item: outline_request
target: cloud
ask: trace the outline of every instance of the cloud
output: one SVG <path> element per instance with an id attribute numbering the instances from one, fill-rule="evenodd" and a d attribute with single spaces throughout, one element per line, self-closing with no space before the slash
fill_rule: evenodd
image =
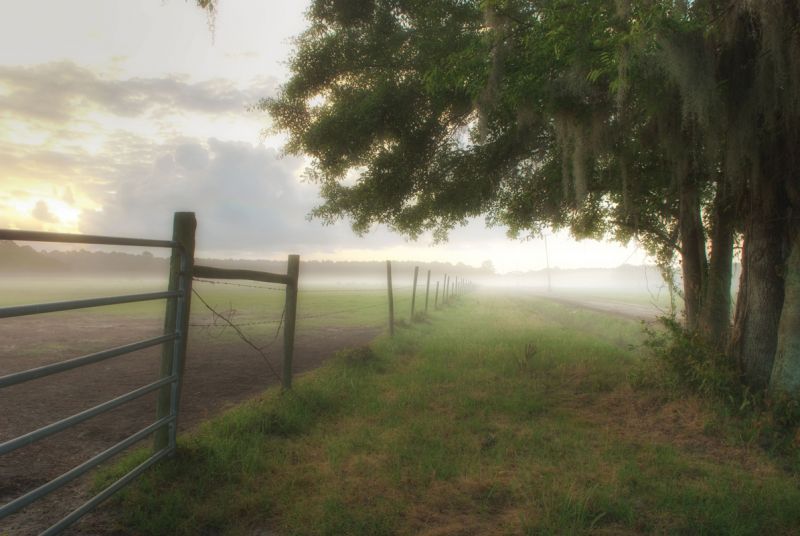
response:
<path id="1" fill-rule="evenodd" d="M 38 200 L 35 205 L 31 212 L 32 217 L 44 223 L 56 223 L 59 221 L 55 216 L 50 210 L 46 202 L 41 200 Z"/>
<path id="2" fill-rule="evenodd" d="M 254 80 L 248 88 L 241 88 L 224 79 L 215 79 L 193 82 L 176 75 L 158 78 L 133 78 L 122 80 L 106 78 L 86 68 L 64 61 L 26 67 L 18 66 L 0 66 L 0 107 L 4 112 L 22 119 L 60 123 L 82 118 L 87 109 L 97 109 L 117 116 L 134 117 L 150 112 L 195 112 L 211 114 L 242 113 L 261 98 L 274 94 L 277 86 L 276 78 L 265 77 Z"/>
<path id="3" fill-rule="evenodd" d="M 112 144 L 103 151 L 104 155 L 128 154 L 102 181 L 91 186 L 91 195 L 103 207 L 102 211 L 83 213 L 80 223 L 81 232 L 150 237 L 169 237 L 174 211 L 194 211 L 198 219 L 198 248 L 205 251 L 226 252 L 233 256 L 269 256 L 275 252 L 332 250 L 344 247 L 364 247 L 404 242 L 384 231 L 361 240 L 354 236 L 346 224 L 326 226 L 316 221 L 308 221 L 307 214 L 319 201 L 316 186 L 300 182 L 297 178 L 305 165 L 304 159 L 280 156 L 275 149 L 243 142 L 182 139 L 163 144 L 155 144 L 125 136 L 116 140 L 120 147 Z"/>

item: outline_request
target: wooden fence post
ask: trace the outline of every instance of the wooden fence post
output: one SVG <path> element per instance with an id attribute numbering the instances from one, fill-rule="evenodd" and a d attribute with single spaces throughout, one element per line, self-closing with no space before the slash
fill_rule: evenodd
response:
<path id="1" fill-rule="evenodd" d="M 410 319 L 412 323 L 414 321 L 415 305 L 416 292 L 418 277 L 419 267 L 415 266 L 413 279 L 412 292 L 411 311 L 411 315 Z"/>
<path id="2" fill-rule="evenodd" d="M 285 294 L 284 341 L 284 350 L 282 372 L 282 385 L 283 389 L 291 389 L 292 380 L 293 358 L 297 310 L 298 286 L 300 258 L 297 254 L 288 256 L 287 269 L 287 275 L 291 281 L 286 285 Z"/>
<path id="3" fill-rule="evenodd" d="M 428 310 L 429 298 L 430 280 L 431 272 L 429 269 L 427 272 L 426 288 L 425 301 L 425 311 L 427 314 Z"/>
<path id="4" fill-rule="evenodd" d="M 446 273 L 443 278 L 442 300 L 442 303 L 443 307 L 446 303 L 447 297 L 447 295 L 448 277 Z"/>
<path id="5" fill-rule="evenodd" d="M 195 214 L 191 212 L 175 212 L 173 223 L 173 240 L 181 246 L 172 249 L 169 272 L 168 290 L 173 291 L 181 290 L 184 295 L 180 298 L 168 299 L 165 307 L 164 334 L 179 333 L 179 338 L 173 342 L 163 344 L 160 372 L 161 379 L 178 372 L 179 380 L 175 389 L 171 384 L 165 385 L 158 391 L 157 406 L 157 420 L 170 415 L 172 408 L 178 409 L 183 378 L 185 368 L 194 258 L 196 222 Z M 173 445 L 177 432 L 177 420 L 168 427 L 162 427 L 154 433 L 154 450 L 159 451 Z"/>
<path id="6" fill-rule="evenodd" d="M 386 261 L 387 269 L 387 285 L 388 293 L 389 315 L 389 328 L 390 336 L 394 336 L 394 312 L 393 293 L 392 284 L 391 261 L 389 260 Z"/>
<path id="7" fill-rule="evenodd" d="M 436 283 L 435 295 L 435 299 L 434 308 L 437 309 L 438 309 L 439 286 L 440 282 L 438 280 Z"/>

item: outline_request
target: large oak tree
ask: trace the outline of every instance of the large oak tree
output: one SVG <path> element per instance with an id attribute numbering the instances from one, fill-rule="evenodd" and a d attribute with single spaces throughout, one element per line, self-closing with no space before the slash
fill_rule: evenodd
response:
<path id="1" fill-rule="evenodd" d="M 380 222 L 412 237 L 432 228 L 439 238 L 471 216 L 486 215 L 488 223 L 506 225 L 512 235 L 539 231 L 545 226 L 570 228 L 576 236 L 612 236 L 638 239 L 667 266 L 676 254 L 681 260 L 687 329 L 698 331 L 720 350 L 726 347 L 750 385 L 800 396 L 800 267 L 798 156 L 800 96 L 800 39 L 797 1 L 762 2 L 595 0 L 588 1 L 316 0 L 308 11 L 309 28 L 298 38 L 291 62 L 292 76 L 277 98 L 263 101 L 278 129 L 290 135 L 287 151 L 312 157 L 309 176 L 319 184 L 324 202 L 313 214 L 328 221 L 347 216 L 358 233 Z M 734 237 L 742 237 L 742 276 L 732 331 L 730 293 Z"/>

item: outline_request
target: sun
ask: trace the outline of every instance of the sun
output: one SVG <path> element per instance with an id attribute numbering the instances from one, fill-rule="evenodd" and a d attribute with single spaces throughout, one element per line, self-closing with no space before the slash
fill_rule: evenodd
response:
<path id="1" fill-rule="evenodd" d="M 61 232 L 74 233 L 78 232 L 81 209 L 71 205 L 58 198 L 50 197 L 31 196 L 29 197 L 12 199 L 7 202 L 7 206 L 11 209 L 6 215 L 8 219 L 3 224 L 13 228 L 28 229 L 40 229 L 51 232 Z"/>

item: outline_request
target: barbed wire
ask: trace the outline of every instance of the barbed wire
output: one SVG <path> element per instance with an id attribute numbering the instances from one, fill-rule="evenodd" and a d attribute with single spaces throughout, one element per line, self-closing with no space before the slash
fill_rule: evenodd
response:
<path id="1" fill-rule="evenodd" d="M 277 372 L 264 351 L 275 343 L 280 333 L 285 315 L 285 307 L 281 315 L 280 322 L 271 341 L 263 346 L 259 347 L 248 338 L 240 328 L 225 316 L 217 311 L 193 288 L 192 292 L 211 313 L 215 318 L 219 318 L 235 331 L 239 338 L 260 355 L 266 364 L 270 371 L 278 381 L 281 381 L 281 377 Z"/>
<path id="2" fill-rule="evenodd" d="M 217 285 L 223 285 L 258 289 L 263 290 L 267 290 L 279 292 L 283 292 L 285 290 L 284 287 L 275 287 L 260 285 L 256 285 L 240 283 L 234 283 L 226 281 L 219 281 L 193 277 L 193 281 L 210 284 Z"/>
<path id="3" fill-rule="evenodd" d="M 223 285 L 281 292 L 285 291 L 285 287 L 276 287 L 261 285 L 257 285 L 242 283 L 235 283 L 227 281 L 212 280 L 193 277 L 193 281 L 217 285 Z M 386 289 L 381 287 L 371 287 L 367 288 L 300 288 L 299 292 L 303 293 L 328 292 L 386 292 Z M 412 285 L 406 285 L 404 286 L 394 286 L 392 291 L 412 289 Z"/>
<path id="4" fill-rule="evenodd" d="M 301 289 L 298 291 L 303 292 L 385 292 L 388 290 L 383 287 L 372 287 L 368 288 L 339 288 L 329 289 L 321 288 Z M 393 287 L 393 291 L 400 290 L 411 289 L 413 285 L 406 285 L 408 286 Z"/>

